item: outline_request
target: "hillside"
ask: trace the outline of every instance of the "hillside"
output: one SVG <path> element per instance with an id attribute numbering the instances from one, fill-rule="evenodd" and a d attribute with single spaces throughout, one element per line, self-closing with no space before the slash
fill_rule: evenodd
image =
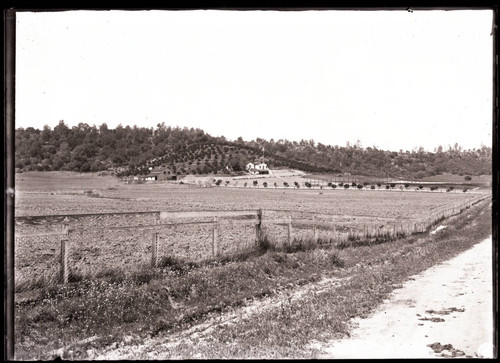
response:
<path id="1" fill-rule="evenodd" d="M 118 175 L 146 174 L 152 168 L 161 168 L 178 175 L 195 174 L 216 174 L 242 171 L 247 163 L 264 159 L 270 168 L 286 167 L 310 172 L 345 173 L 383 177 L 422 178 L 447 173 L 458 175 L 491 175 L 492 154 L 491 149 L 483 146 L 479 149 L 464 150 L 458 145 L 443 151 L 441 146 L 435 152 L 417 151 L 386 151 L 375 148 L 363 148 L 357 145 L 343 147 L 326 145 L 309 140 L 294 141 L 257 139 L 250 141 L 243 140 L 229 141 L 222 137 L 214 137 L 199 129 L 174 127 L 158 124 L 155 129 L 130 126 L 109 129 L 105 123 L 98 127 L 81 124 L 70 128 L 62 121 L 53 129 L 47 126 L 42 130 L 30 128 L 16 130 L 16 147 L 15 156 L 16 172 L 36 170 L 41 171 L 55 170 L 84 172 L 111 171 Z"/>

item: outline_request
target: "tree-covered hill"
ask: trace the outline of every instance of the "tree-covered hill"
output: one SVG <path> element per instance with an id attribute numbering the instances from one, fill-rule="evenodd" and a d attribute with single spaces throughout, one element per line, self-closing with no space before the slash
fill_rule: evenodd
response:
<path id="1" fill-rule="evenodd" d="M 112 170 L 121 175 L 144 174 L 151 168 L 167 168 L 177 174 L 207 174 L 242 171 L 248 162 L 254 162 L 264 157 L 270 168 L 285 167 L 311 172 L 346 173 L 384 177 L 396 177 L 419 178 L 446 173 L 465 175 L 491 174 L 491 148 L 484 147 L 472 150 L 463 150 L 457 145 L 444 151 L 440 146 L 435 152 L 427 152 L 423 150 L 394 152 L 356 145 L 343 147 L 327 145 L 310 141 L 266 140 L 260 138 L 246 142 L 240 138 L 231 142 L 222 137 L 214 137 L 199 129 L 172 127 L 159 123 L 156 128 L 120 126 L 110 130 L 105 123 L 98 127 L 81 124 L 70 128 L 61 120 L 54 130 L 47 126 L 40 130 L 32 128 L 17 128 L 15 135 L 16 140 L 15 163 L 17 172 L 36 170 L 62 170 L 84 172 Z"/>

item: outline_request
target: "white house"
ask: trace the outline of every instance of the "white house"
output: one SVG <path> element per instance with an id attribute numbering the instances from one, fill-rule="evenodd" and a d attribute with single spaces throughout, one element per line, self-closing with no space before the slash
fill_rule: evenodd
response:
<path id="1" fill-rule="evenodd" d="M 261 164 L 255 165 L 255 169 L 260 172 L 261 171 L 263 171 L 268 170 L 267 165 L 268 164 L 263 163 L 259 163 Z"/>
<path id="2" fill-rule="evenodd" d="M 266 163 L 262 162 L 258 164 L 249 163 L 247 164 L 246 169 L 249 173 L 254 174 L 269 174 L 270 172 Z"/>

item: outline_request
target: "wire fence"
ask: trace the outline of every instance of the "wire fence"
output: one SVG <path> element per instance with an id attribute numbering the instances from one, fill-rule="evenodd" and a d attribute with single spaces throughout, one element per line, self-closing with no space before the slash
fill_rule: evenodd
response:
<path id="1" fill-rule="evenodd" d="M 198 262 L 236 255 L 256 248 L 263 236 L 276 246 L 290 245 L 304 241 L 312 241 L 327 244 L 341 244 L 347 241 L 393 238 L 424 232 L 443 219 L 457 214 L 488 197 L 484 196 L 476 196 L 466 201 L 452 203 L 433 209 L 425 219 L 393 218 L 365 216 L 333 215 L 284 210 L 197 211 L 118 213 L 23 217 L 16 218 L 16 290 L 26 290 L 39 287 L 49 283 L 57 283 L 104 276 L 111 270 L 120 271 L 125 275 L 133 274 L 144 269 L 161 265 L 162 259 L 171 257 L 187 261 Z"/>

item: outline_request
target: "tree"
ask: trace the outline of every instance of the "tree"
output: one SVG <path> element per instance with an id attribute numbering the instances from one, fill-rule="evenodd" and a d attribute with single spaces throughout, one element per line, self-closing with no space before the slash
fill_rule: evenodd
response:
<path id="1" fill-rule="evenodd" d="M 295 181 L 294 184 L 294 185 L 296 188 L 300 188 L 300 184 L 299 183 Z"/>
<path id="2" fill-rule="evenodd" d="M 378 184 L 377 182 L 377 186 L 380 190 L 380 188 L 382 184 L 379 182 Z"/>
<path id="3" fill-rule="evenodd" d="M 263 185 L 266 189 L 268 184 L 267 183 L 267 182 L 263 182 Z"/>
<path id="4" fill-rule="evenodd" d="M 375 188 L 375 186 L 373 185 L 371 185 L 371 189 L 374 190 Z"/>
<path id="5" fill-rule="evenodd" d="M 472 179 L 473 178 L 469 175 L 467 175 L 463 178 L 467 181 L 471 181 Z"/>
<path id="6" fill-rule="evenodd" d="M 344 183 L 344 188 L 347 189 L 351 186 L 347 183 L 345 185 Z"/>
<path id="7" fill-rule="evenodd" d="M 351 184 L 351 186 L 356 187 L 357 185 L 357 183 L 353 181 Z"/>
<path id="8" fill-rule="evenodd" d="M 405 183 L 404 186 L 407 190 L 409 187 L 409 183 Z"/>
<path id="9" fill-rule="evenodd" d="M 395 187 L 397 185 L 394 183 L 390 183 L 390 187 L 391 189 Z"/>
<path id="10" fill-rule="evenodd" d="M 390 186 L 388 185 L 386 185 L 386 189 L 389 190 L 390 188 Z"/>
<path id="11" fill-rule="evenodd" d="M 245 189 L 247 187 L 248 183 L 246 181 L 244 184 Z"/>
<path id="12" fill-rule="evenodd" d="M 277 188 L 277 184 L 278 183 L 274 182 L 274 187 Z"/>
<path id="13" fill-rule="evenodd" d="M 255 180 L 253 182 L 254 187 L 257 187 L 258 186 L 258 182 L 259 181 Z"/>
<path id="14" fill-rule="evenodd" d="M 360 190 L 364 187 L 363 184 L 359 183 L 361 184 L 357 184 L 357 188 Z"/>
<path id="15" fill-rule="evenodd" d="M 305 186 L 308 188 L 312 188 L 310 187 L 312 186 L 310 182 L 305 182 Z"/>
<path id="16" fill-rule="evenodd" d="M 283 182 L 284 187 L 288 187 L 290 185 L 286 182 Z"/>

